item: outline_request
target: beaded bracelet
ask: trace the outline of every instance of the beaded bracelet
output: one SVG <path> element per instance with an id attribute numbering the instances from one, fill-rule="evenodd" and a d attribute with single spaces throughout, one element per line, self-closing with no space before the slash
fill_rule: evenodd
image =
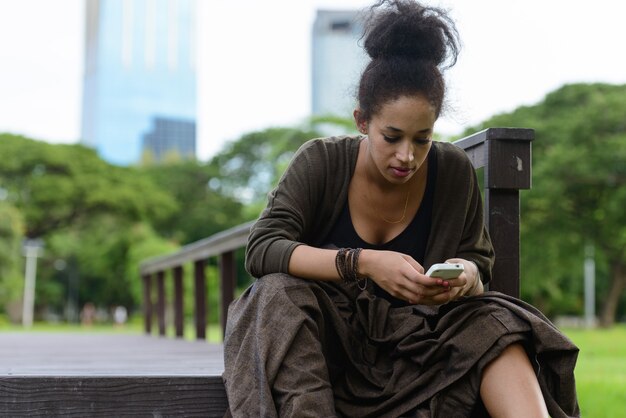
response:
<path id="1" fill-rule="evenodd" d="M 360 290 L 365 290 L 367 286 L 367 277 L 358 274 L 358 264 L 359 256 L 363 248 L 358 248 L 354 249 L 350 248 L 341 248 L 337 253 L 335 260 L 335 265 L 341 279 L 345 281 L 355 281 Z"/>
<path id="2" fill-rule="evenodd" d="M 341 280 L 347 281 L 345 265 L 345 263 L 346 253 L 350 250 L 346 248 L 340 248 L 336 255 L 335 262 L 336 268 L 339 274 Z"/>

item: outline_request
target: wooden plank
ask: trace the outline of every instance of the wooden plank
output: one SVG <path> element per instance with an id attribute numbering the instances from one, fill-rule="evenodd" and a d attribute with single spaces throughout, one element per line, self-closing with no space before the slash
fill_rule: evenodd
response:
<path id="1" fill-rule="evenodd" d="M 504 177 L 517 179 L 520 183 L 521 188 L 529 188 L 531 153 L 531 147 L 530 143 L 534 138 L 534 129 L 518 128 L 489 128 L 454 142 L 456 146 L 464 150 L 476 169 L 483 167 L 491 168 L 491 176 L 487 180 L 486 185 L 492 184 L 492 187 L 503 187 L 509 188 L 516 187 L 516 182 L 500 186 L 496 186 L 493 182 Z"/>
<path id="2" fill-rule="evenodd" d="M 166 306 L 165 283 L 165 271 L 159 271 L 156 276 L 157 276 L 157 315 L 159 335 L 164 337 L 166 334 Z"/>
<path id="3" fill-rule="evenodd" d="M 117 335 L 93 333 L 89 334 L 53 333 L 21 333 L 0 333 L 0 376 L 128 376 L 151 377 L 174 376 L 220 376 L 223 371 L 223 347 L 219 344 L 210 344 L 204 341 L 190 341 L 145 335 L 123 334 Z"/>
<path id="4" fill-rule="evenodd" d="M 487 140 L 489 129 L 485 129 L 467 137 L 462 138 L 454 142 L 454 145 L 466 151 L 478 146 L 481 146 Z"/>
<path id="5" fill-rule="evenodd" d="M 195 315 L 196 337 L 198 339 L 206 339 L 207 314 L 207 292 L 205 268 L 205 260 L 198 260 L 194 262 L 195 299 Z"/>
<path id="6" fill-rule="evenodd" d="M 175 335 L 178 337 L 184 337 L 184 307 L 183 274 L 183 266 L 178 266 L 173 269 L 174 287 L 174 313 Z"/>
<path id="7" fill-rule="evenodd" d="M 202 342 L 157 338 L 144 335 L 15 333 L 0 333 L 0 416 L 73 416 L 77 417 L 134 416 L 198 416 L 221 417 L 226 409 L 227 401 L 221 377 L 223 370 L 223 349 L 221 345 Z"/>
<path id="8" fill-rule="evenodd" d="M 485 187 L 492 189 L 530 189 L 531 185 L 531 143 L 519 141 L 489 141 L 487 144 L 489 149 L 488 154 L 489 161 L 485 169 Z"/>
<path id="9" fill-rule="evenodd" d="M 55 377 L 0 377 L 0 416 L 7 417 L 26 416 L 30 417 L 57 416 L 88 417 L 114 417 L 118 416 L 147 417 L 182 416 L 189 417 L 223 417 L 227 406 L 227 401 L 223 385 L 220 378 L 184 377 Z"/>
<path id="10" fill-rule="evenodd" d="M 223 335 L 225 334 L 226 324 L 229 304 L 233 301 L 236 282 L 236 268 L 235 251 L 230 251 L 223 254 L 220 258 L 220 271 L 221 281 L 220 285 L 221 289 L 221 323 Z"/>
<path id="11" fill-rule="evenodd" d="M 241 247 L 245 246 L 250 229 L 254 221 L 251 221 L 213 235 L 185 246 L 175 253 L 149 259 L 140 264 L 140 271 L 142 275 L 153 273 L 163 270 L 167 270 L 190 261 L 195 261 L 219 255 L 225 252 L 235 250 Z"/>
<path id="12" fill-rule="evenodd" d="M 152 323 L 152 274 L 146 274 L 142 276 L 143 282 L 143 304 L 144 326 L 144 331 L 147 335 L 151 333 Z"/>
<path id="13" fill-rule="evenodd" d="M 496 254 L 493 270 L 493 279 L 488 288 L 519 298 L 520 294 L 520 227 L 519 190 L 485 189 L 485 196 L 486 224 L 488 228 Z"/>
<path id="14" fill-rule="evenodd" d="M 481 143 L 474 147 L 465 150 L 465 152 L 469 158 L 474 168 L 475 169 L 479 169 L 483 167 L 487 164 L 487 148 L 486 143 Z"/>

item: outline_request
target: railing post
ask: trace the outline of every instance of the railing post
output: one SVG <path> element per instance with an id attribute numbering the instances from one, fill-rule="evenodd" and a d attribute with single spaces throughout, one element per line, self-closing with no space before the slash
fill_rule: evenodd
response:
<path id="1" fill-rule="evenodd" d="M 142 276 L 143 282 L 143 302 L 144 324 L 144 331 L 147 335 L 151 334 L 152 322 L 152 282 L 152 278 L 151 274 L 146 274 Z"/>
<path id="2" fill-rule="evenodd" d="M 194 262 L 195 290 L 195 315 L 196 335 L 196 339 L 206 339 L 206 328 L 207 324 L 206 315 L 206 286 L 205 263 L 205 259 L 201 259 Z"/>
<path id="3" fill-rule="evenodd" d="M 174 319 L 175 331 L 176 337 L 184 337 L 184 327 L 183 282 L 183 266 L 178 266 L 173 269 L 174 287 Z"/>
<path id="4" fill-rule="evenodd" d="M 225 331 L 227 319 L 228 308 L 234 297 L 234 292 L 236 284 L 236 274 L 235 251 L 229 251 L 221 254 L 220 259 L 221 293 L 221 318 L 222 335 L 225 335 Z"/>
<path id="5" fill-rule="evenodd" d="M 531 185 L 531 142 L 534 137 L 534 130 L 516 130 L 520 133 L 519 138 L 509 134 L 516 131 L 508 130 L 490 129 L 487 139 L 487 163 L 485 167 L 485 222 L 487 226 L 494 246 L 497 250 L 493 274 L 494 279 L 489 288 L 519 298 L 520 290 L 520 189 L 529 189 Z M 503 133 L 506 138 L 500 138 L 498 133 Z"/>
<path id="6" fill-rule="evenodd" d="M 515 190 L 485 189 L 485 207 L 488 212 L 486 216 L 486 222 L 494 248 L 497 248 L 496 259 L 492 273 L 494 279 L 489 285 L 489 289 L 497 291 L 516 297 L 520 296 L 520 265 L 519 261 L 520 251 L 519 214 L 519 192 Z"/>
<path id="7" fill-rule="evenodd" d="M 165 272 L 161 270 L 162 271 L 157 272 L 157 313 L 159 332 L 159 336 L 166 336 L 166 325 L 165 310 L 166 306 L 165 297 Z"/>

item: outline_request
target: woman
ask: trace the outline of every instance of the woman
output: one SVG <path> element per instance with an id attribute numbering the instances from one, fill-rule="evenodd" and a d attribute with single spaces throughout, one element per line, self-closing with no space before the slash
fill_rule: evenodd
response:
<path id="1" fill-rule="evenodd" d="M 495 292 L 483 292 L 483 283 L 489 282 L 494 254 L 482 218 L 482 202 L 473 168 L 464 153 L 453 145 L 432 141 L 434 126 L 444 104 L 444 81 L 439 68 L 449 56 L 454 64 L 458 50 L 457 30 L 444 12 L 406 0 L 392 0 L 374 5 L 366 30 L 364 47 L 372 59 L 361 76 L 354 119 L 362 135 L 316 139 L 300 148 L 277 186 L 270 194 L 268 204 L 251 231 L 246 254 L 246 267 L 257 280 L 230 308 L 225 343 L 225 379 L 230 411 L 235 416 L 330 416 L 369 417 L 424 416 L 562 417 L 579 415 L 572 375 L 578 349 L 555 329 L 535 308 Z M 465 269 L 458 277 L 445 280 L 425 275 L 425 268 L 439 262 L 460 263 Z"/>

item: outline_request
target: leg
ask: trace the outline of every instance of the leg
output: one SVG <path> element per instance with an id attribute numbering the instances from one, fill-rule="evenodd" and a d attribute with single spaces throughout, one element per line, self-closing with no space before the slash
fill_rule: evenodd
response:
<path id="1" fill-rule="evenodd" d="M 328 417 L 336 416 L 332 388 L 330 384 L 327 367 L 322 354 L 323 348 L 317 328 L 312 321 L 302 325 L 295 336 L 292 344 L 284 358 L 273 383 L 272 394 L 280 417 L 297 417 L 301 418 Z"/>
<path id="2" fill-rule="evenodd" d="M 335 416 L 333 394 L 328 378 L 328 371 L 323 353 L 324 341 L 323 334 L 324 323 L 317 297 L 315 283 L 280 274 L 260 278 L 236 300 L 230 306 L 224 345 L 225 371 L 223 375 L 229 402 L 230 411 L 234 417 L 247 416 L 277 417 L 282 416 Z"/>
<path id="3" fill-rule="evenodd" d="M 543 396 L 533 368 L 523 347 L 519 344 L 513 344 L 508 347 L 484 369 L 480 389 L 480 394 L 484 404 L 490 415 L 495 418 L 502 417 L 514 417 L 518 418 L 527 417 L 549 417 Z"/>

